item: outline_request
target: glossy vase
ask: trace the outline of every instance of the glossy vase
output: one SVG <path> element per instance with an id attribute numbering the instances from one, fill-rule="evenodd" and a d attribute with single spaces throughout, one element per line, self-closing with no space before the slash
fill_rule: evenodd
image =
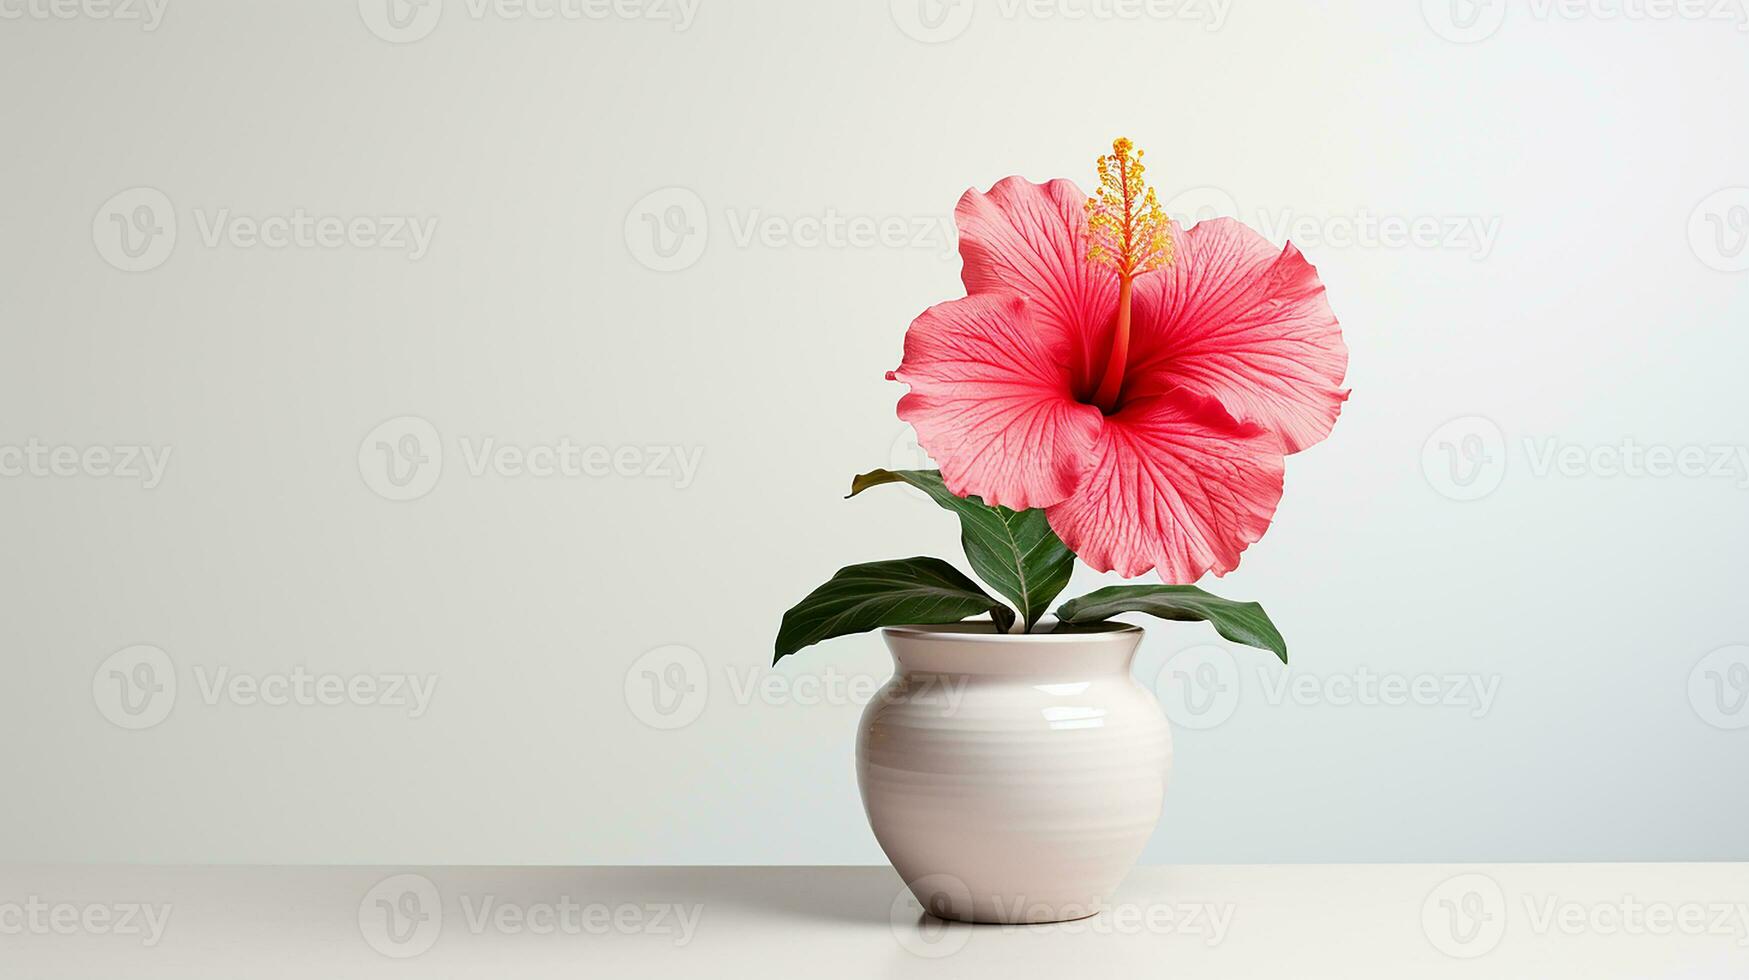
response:
<path id="1" fill-rule="evenodd" d="M 926 910 L 943 918 L 980 922 L 1050 922 L 1086 917 L 1099 910 L 1140 855 L 1159 818 L 1171 752 L 1169 727 L 1153 695 L 1130 675 L 1142 629 L 1112 623 L 1025 635 L 997 634 L 987 625 L 960 625 L 886 628 L 882 633 L 895 661 L 895 675 L 864 710 L 857 745 L 858 778 L 865 810 L 880 846 Z"/>

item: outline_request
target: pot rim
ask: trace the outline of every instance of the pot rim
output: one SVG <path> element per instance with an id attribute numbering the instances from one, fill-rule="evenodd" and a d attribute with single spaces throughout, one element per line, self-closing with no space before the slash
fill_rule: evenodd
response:
<path id="1" fill-rule="evenodd" d="M 1076 644 L 1124 639 L 1144 634 L 1144 628 L 1126 623 L 1103 621 L 1076 626 L 1055 626 L 1065 632 L 1005 633 L 995 632 L 993 624 L 986 622 L 969 622 L 935 625 L 890 626 L 881 628 L 882 635 L 913 640 L 946 640 L 997 645 Z"/>

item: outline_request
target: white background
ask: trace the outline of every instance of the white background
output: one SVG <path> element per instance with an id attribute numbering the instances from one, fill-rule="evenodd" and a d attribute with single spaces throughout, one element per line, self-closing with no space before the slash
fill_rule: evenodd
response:
<path id="1" fill-rule="evenodd" d="M 1137 668 L 1181 722 L 1166 816 L 1145 860 L 1163 862 L 1749 859 L 1749 693 L 1746 322 L 1749 311 L 1749 39 L 1741 6 L 1430 2 L 1165 4 L 1107 0 L 839 3 L 636 0 L 550 18 L 457 0 L 390 12 L 377 0 L 269 4 L 171 0 L 161 8 L 0 0 L 0 457 L 1 859 L 429 863 L 861 863 L 881 860 L 857 801 L 851 757 L 859 698 L 889 670 L 876 637 L 844 638 L 767 668 L 779 614 L 843 563 L 924 553 L 960 560 L 952 519 L 895 487 L 842 501 L 854 472 L 916 462 L 885 380 L 912 315 L 961 291 L 943 221 L 961 192 L 1011 174 L 1092 182 L 1094 159 L 1116 134 L 1134 137 L 1175 210 L 1233 214 L 1300 245 L 1321 271 L 1352 352 L 1352 398 L 1330 441 L 1292 459 L 1276 525 L 1215 592 L 1264 602 L 1292 643 L 1293 673 L 1190 624 L 1152 626 Z M 407 677 L 435 686 L 422 711 L 362 692 L 333 703 L 261 704 L 214 681 L 273 685 L 289 675 Z M 632 448 L 616 471 L 540 476 L 470 463 L 484 444 Z M 270 248 L 248 232 L 301 213 L 359 230 Z M 169 449 L 160 480 L 114 474 L 91 446 Z M 406 488 L 392 482 L 379 443 L 427 458 Z M 677 447 L 698 465 L 688 477 L 646 447 Z M 1438 693 L 1396 704 L 1357 694 L 1381 689 Z M 905 230 L 886 244 L 850 232 L 885 222 Z M 431 232 L 419 251 L 395 227 L 407 216 Z M 1109 583 L 1082 571 L 1067 595 Z"/>

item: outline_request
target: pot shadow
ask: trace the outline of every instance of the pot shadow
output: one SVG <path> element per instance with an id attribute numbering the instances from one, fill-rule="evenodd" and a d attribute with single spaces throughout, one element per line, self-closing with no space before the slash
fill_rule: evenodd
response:
<path id="1" fill-rule="evenodd" d="M 693 880 L 702 900 L 726 908 L 741 907 L 753 913 L 832 922 L 886 925 L 890 920 L 895 900 L 907 890 L 899 875 L 889 867 L 830 866 L 826 867 L 775 867 L 751 869 L 693 869 L 702 873 Z"/>
<path id="2" fill-rule="evenodd" d="M 909 893 L 897 872 L 886 866 L 696 866 L 688 867 L 599 867 L 590 869 L 590 889 L 617 895 L 640 894 L 671 902 L 700 903 L 713 910 L 731 913 L 740 910 L 757 917 L 777 917 L 882 926 L 891 923 L 896 900 Z"/>
<path id="3" fill-rule="evenodd" d="M 706 907 L 713 918 L 788 919 L 889 928 L 908 935 L 914 929 L 921 944 L 933 945 L 945 931 L 1000 929 L 1000 924 L 966 922 L 942 918 L 924 909 L 891 866 L 670 866 L 498 867 L 477 866 L 443 869 L 441 884 L 463 893 L 491 894 L 523 903 L 558 904 L 566 900 L 613 905 L 655 903 Z"/>
<path id="4" fill-rule="evenodd" d="M 999 923 L 965 921 L 939 914 L 940 909 L 921 907 L 896 871 L 889 866 L 777 866 L 769 867 L 697 867 L 671 870 L 685 885 L 678 892 L 689 901 L 705 903 L 716 909 L 737 909 L 763 918 L 773 916 L 829 922 L 885 926 L 902 931 L 915 929 L 925 944 L 934 944 L 943 931 L 1012 928 Z"/>

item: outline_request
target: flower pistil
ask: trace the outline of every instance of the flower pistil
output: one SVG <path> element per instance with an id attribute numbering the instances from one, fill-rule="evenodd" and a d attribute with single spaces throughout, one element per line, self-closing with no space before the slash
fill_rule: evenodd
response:
<path id="1" fill-rule="evenodd" d="M 1086 201 L 1088 257 L 1091 262 L 1111 268 L 1119 277 L 1119 299 L 1116 323 L 1107 362 L 1092 403 L 1109 414 L 1117 407 L 1129 351 L 1132 288 L 1135 277 L 1170 264 L 1175 253 L 1168 220 L 1159 207 L 1154 191 L 1146 186 L 1142 152 L 1129 139 L 1121 137 L 1113 141 L 1111 154 L 1098 158 L 1099 191 Z"/>

